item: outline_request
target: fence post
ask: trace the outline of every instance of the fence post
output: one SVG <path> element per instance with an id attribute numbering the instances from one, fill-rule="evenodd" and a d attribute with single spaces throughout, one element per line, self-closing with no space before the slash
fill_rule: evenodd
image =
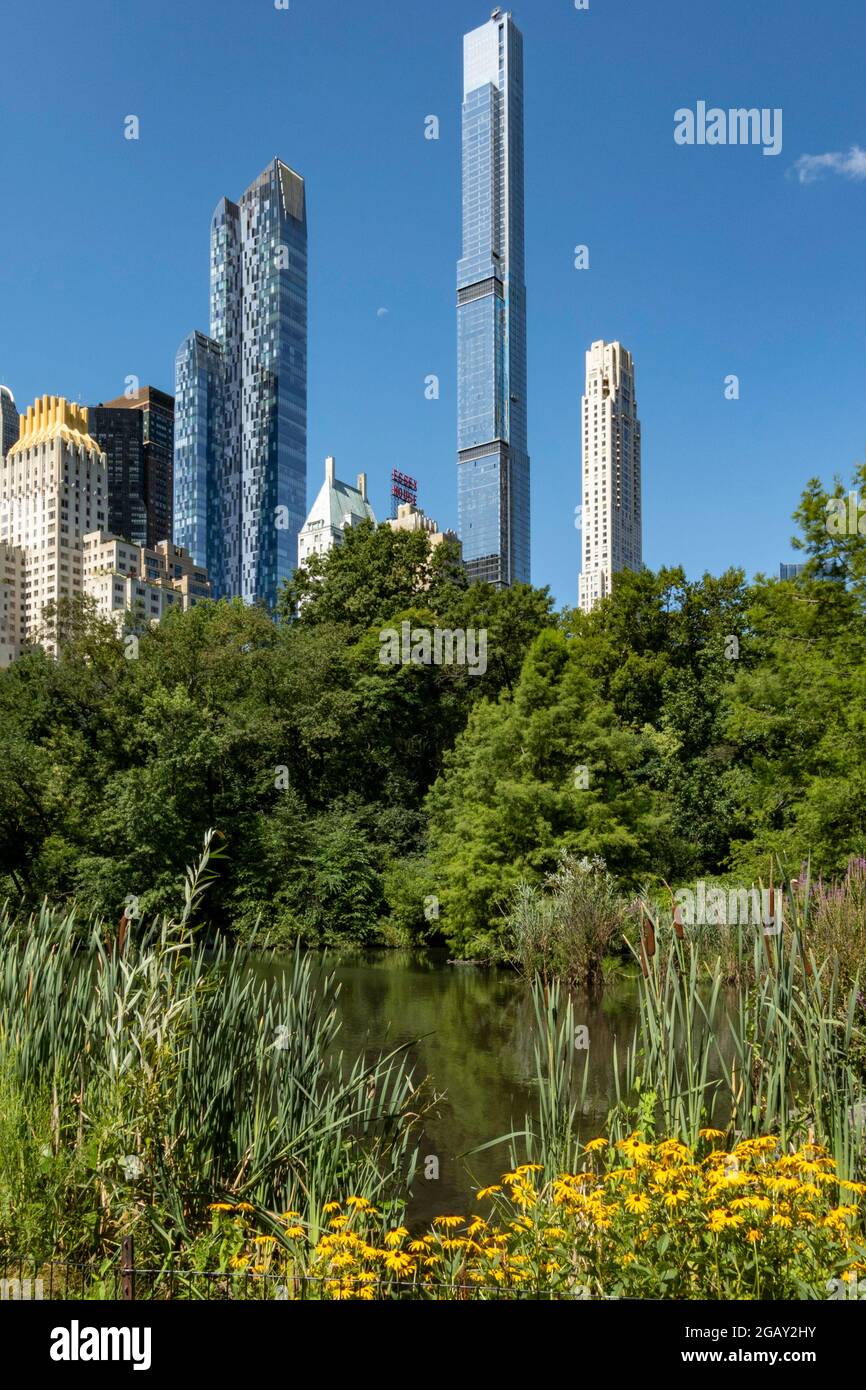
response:
<path id="1" fill-rule="evenodd" d="M 134 1301 L 135 1295 L 134 1241 L 131 1235 L 122 1238 L 121 1245 L 121 1296 L 123 1301 Z"/>

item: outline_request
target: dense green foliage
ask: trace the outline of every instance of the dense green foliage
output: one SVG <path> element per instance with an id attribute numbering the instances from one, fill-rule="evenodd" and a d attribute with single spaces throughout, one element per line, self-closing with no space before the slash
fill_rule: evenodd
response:
<path id="1" fill-rule="evenodd" d="M 209 900 L 210 922 L 249 937 L 258 922 L 272 940 L 361 941 L 445 937 L 457 952 L 471 955 L 500 938 L 515 886 L 553 873 L 563 854 L 601 857 L 625 888 L 732 872 L 750 883 L 775 855 L 795 869 L 811 851 L 814 872 L 832 875 L 866 847 L 866 536 L 828 533 L 825 494 L 816 480 L 809 484 L 797 516 L 808 556 L 807 573 L 795 582 L 747 581 L 738 570 L 690 583 L 680 569 L 619 575 L 612 598 L 592 614 L 554 613 L 547 591 L 469 586 L 448 544 L 432 552 L 427 538 L 364 525 L 286 588 L 278 618 L 238 603 L 203 604 L 126 643 L 80 604 L 63 611 L 58 660 L 34 649 L 0 675 L 0 885 L 14 903 L 69 902 L 117 921 L 130 897 L 144 916 L 182 904 L 184 866 L 195 859 L 207 826 L 221 833 L 225 851 Z M 382 665 L 379 634 L 406 621 L 416 628 L 487 629 L 488 657 L 484 674 L 457 665 Z M 866 464 L 855 481 L 866 489 Z"/>

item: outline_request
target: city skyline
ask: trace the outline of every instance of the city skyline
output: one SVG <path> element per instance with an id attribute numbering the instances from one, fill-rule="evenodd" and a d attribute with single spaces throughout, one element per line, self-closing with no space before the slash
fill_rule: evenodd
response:
<path id="1" fill-rule="evenodd" d="M 648 443 L 644 559 L 653 567 L 682 561 L 693 575 L 734 563 L 771 573 L 790 552 L 791 514 L 809 474 L 847 473 L 863 448 L 860 375 L 864 327 L 855 307 L 862 270 L 854 232 L 864 189 L 846 152 L 863 141 L 859 89 L 847 64 L 855 7 L 842 4 L 822 20 L 801 0 L 758 16 L 736 0 L 715 30 L 689 6 L 675 3 L 663 29 L 650 13 L 589 10 L 543 1 L 513 10 L 527 47 L 527 257 L 532 294 L 530 335 L 535 583 L 552 583 L 558 603 L 576 603 L 579 416 L 583 353 L 599 337 L 628 343 L 640 368 L 643 425 Z M 82 150 L 114 196 L 83 204 L 73 224 L 59 226 L 39 185 L 31 188 L 27 236 L 18 217 L 0 232 L 6 334 L 0 335 L 0 377 L 24 403 L 48 389 L 85 402 L 118 396 L 129 373 L 171 391 L 171 352 L 192 324 L 206 322 L 202 215 L 223 187 L 241 188 L 275 149 L 315 181 L 315 246 L 311 268 L 310 459 L 336 453 L 353 474 L 366 470 L 377 514 L 386 515 L 389 467 L 399 465 L 421 480 L 420 502 L 449 527 L 456 524 L 453 452 L 456 389 L 452 281 L 458 243 L 460 36 L 485 19 L 487 7 L 444 2 L 417 54 L 385 4 L 329 7 L 338 21 L 320 53 L 322 9 L 255 16 L 245 40 L 263 74 L 261 91 L 232 92 L 225 34 L 233 8 L 218 2 L 201 10 L 158 65 L 129 60 L 152 52 L 153 32 L 132 16 L 121 26 L 106 5 L 100 32 L 109 72 L 84 100 L 62 113 L 50 93 L 38 112 L 15 71 L 0 98 L 10 139 L 26 165 L 52 160 L 52 195 L 66 196 Z M 709 104 L 784 108 L 784 150 L 775 160 L 748 149 L 681 148 L 674 141 L 674 112 L 705 98 Z M 40 328 L 48 303 L 87 328 L 89 352 L 77 355 Z M 814 409 L 814 362 L 822 357 L 836 363 L 838 408 L 829 420 Z M 42 54 L 45 73 L 63 70 L 75 20 L 60 9 Z M 273 100 L 274 80 L 289 51 L 304 54 L 303 72 Z M 29 19 L 12 5 L 9 43 L 26 44 Z M 196 123 L 206 92 L 222 79 L 223 100 Z M 139 111 L 140 141 L 124 139 L 124 117 Z M 194 130 L 195 159 L 177 141 L 182 129 Z M 589 248 L 589 270 L 575 269 L 575 246 Z M 439 140 L 424 139 L 429 114 L 439 117 Z M 435 402 L 423 390 L 432 373 L 441 385 Z M 805 41 L 816 58 L 806 69 L 797 59 Z M 729 376 L 739 378 L 739 399 L 724 395 Z M 329 100 L 316 100 L 327 75 Z"/>

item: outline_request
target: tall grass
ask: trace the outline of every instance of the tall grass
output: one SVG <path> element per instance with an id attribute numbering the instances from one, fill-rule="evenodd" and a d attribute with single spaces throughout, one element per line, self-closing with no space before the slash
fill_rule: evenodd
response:
<path id="1" fill-rule="evenodd" d="M 784 930 L 769 936 L 760 926 L 728 928 L 739 968 L 730 976 L 720 955 L 712 962 L 700 929 L 667 929 L 645 902 L 645 932 L 637 956 L 641 964 L 639 1029 L 627 1055 L 627 1086 L 638 1080 L 655 1094 L 663 1131 L 693 1145 L 702 1126 L 712 1123 L 740 1138 L 776 1132 L 785 1147 L 810 1139 L 829 1147 L 841 1175 L 853 1178 L 866 1168 L 866 1120 L 863 1079 L 857 1051 L 863 1028 L 863 1007 L 858 978 L 846 986 L 838 958 L 819 959 L 810 945 L 812 900 L 807 882 L 787 888 Z"/>
<path id="2" fill-rule="evenodd" d="M 212 845 L 208 837 L 200 864 L 188 874 L 185 907 L 179 918 L 134 931 L 122 949 L 91 925 L 82 938 L 76 918 L 46 908 L 26 923 L 0 915 L 0 1086 L 4 1103 L 0 1126 L 0 1246 L 16 1253 L 86 1255 L 112 1250 L 121 1234 L 134 1229 L 155 1257 L 187 1242 L 210 1221 L 206 1206 L 215 1200 L 244 1201 L 269 1212 L 298 1209 L 316 1231 L 324 1202 L 350 1190 L 380 1204 L 402 1196 L 413 1173 L 412 1120 L 418 1101 L 402 1048 L 371 1061 L 344 1059 L 338 1049 L 337 989 L 331 976 L 315 985 L 309 958 L 297 953 L 289 970 L 275 982 L 257 979 L 245 949 L 220 942 L 208 949 L 193 928 L 207 883 Z"/>

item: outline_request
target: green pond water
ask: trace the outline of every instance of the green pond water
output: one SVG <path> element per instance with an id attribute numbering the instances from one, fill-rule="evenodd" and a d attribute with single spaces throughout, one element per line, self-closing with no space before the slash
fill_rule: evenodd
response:
<path id="1" fill-rule="evenodd" d="M 350 1059 L 363 1052 L 368 1059 L 412 1041 L 410 1055 L 416 1082 L 428 1077 L 442 1098 L 426 1121 L 419 1144 L 420 1162 L 408 1214 L 414 1221 L 426 1221 L 436 1214 L 466 1214 L 473 1209 L 475 1181 L 482 1185 L 496 1180 L 509 1166 L 509 1143 L 469 1156 L 470 1150 L 525 1126 L 526 1115 L 534 1109 L 533 1010 L 526 983 L 509 971 L 449 965 L 446 950 L 421 953 L 394 950 L 317 957 L 316 970 L 333 972 L 340 986 L 340 1047 Z M 587 1026 L 589 1038 L 589 1086 L 581 1136 L 588 1139 L 600 1132 L 613 1099 L 613 1046 L 616 1038 L 620 1059 L 633 1034 L 637 1012 L 636 984 L 627 980 L 606 991 L 602 1001 L 575 1000 L 575 1023 Z M 438 1158 L 439 1179 L 424 1179 L 424 1158 Z M 267 973 L 291 968 L 286 964 L 271 963 L 257 967 Z"/>

